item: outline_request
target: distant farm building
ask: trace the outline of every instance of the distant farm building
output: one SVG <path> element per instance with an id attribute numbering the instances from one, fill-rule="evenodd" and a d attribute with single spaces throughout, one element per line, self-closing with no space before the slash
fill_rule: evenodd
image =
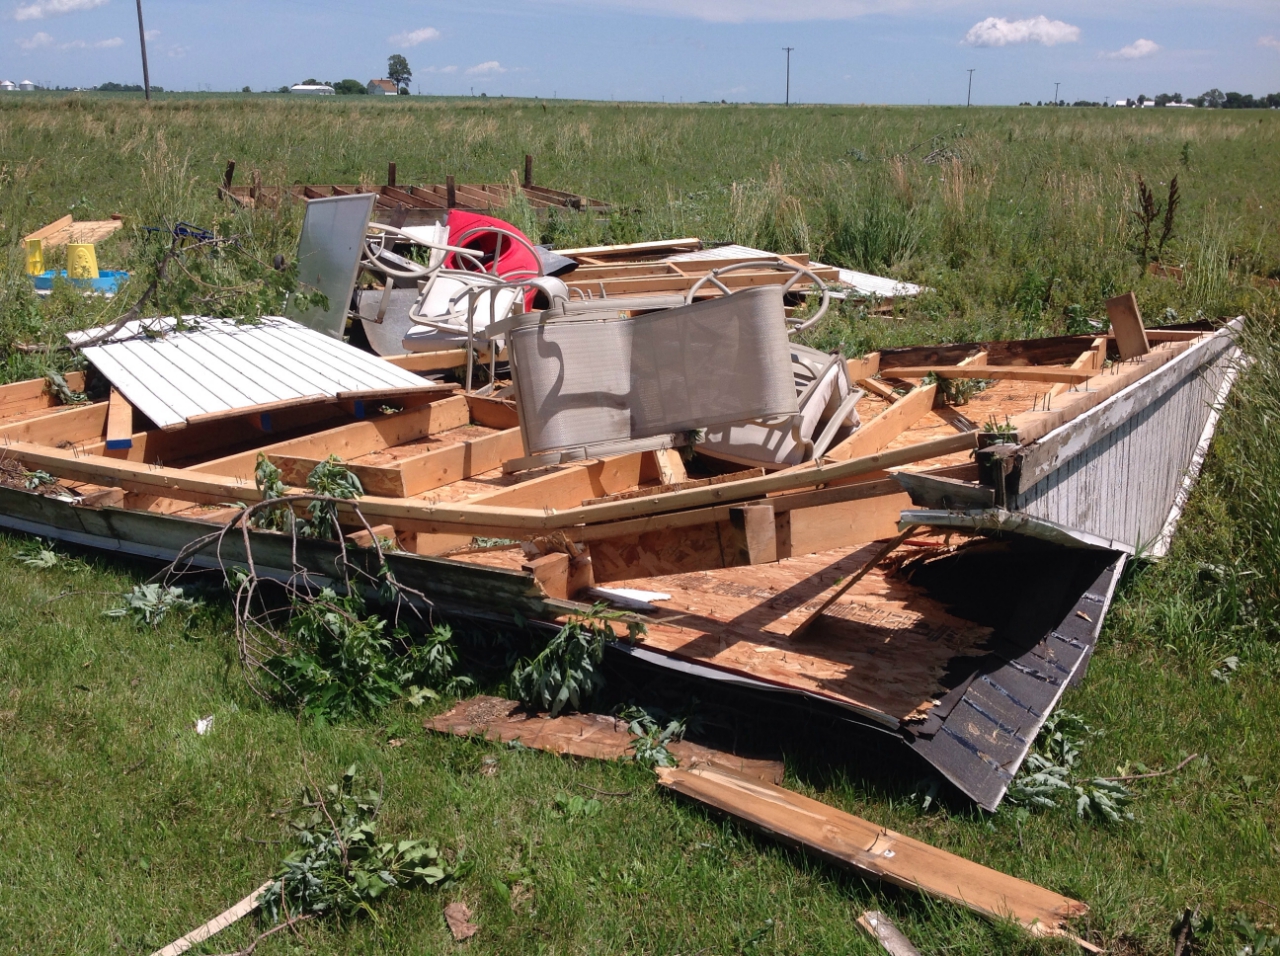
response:
<path id="1" fill-rule="evenodd" d="M 335 91 L 333 87 L 322 84 L 296 84 L 290 87 L 290 94 L 320 95 L 335 95 Z"/>
<path id="2" fill-rule="evenodd" d="M 374 95 L 398 95 L 399 90 L 395 82 L 390 79 L 371 79 L 367 85 L 368 93 Z"/>
<path id="3" fill-rule="evenodd" d="M 17 85 L 9 80 L 0 80 L 0 91 L 17 91 Z"/>
<path id="4" fill-rule="evenodd" d="M 23 91 L 33 91 L 36 89 L 36 85 L 30 80 L 23 80 L 19 85 L 19 89 Z"/>

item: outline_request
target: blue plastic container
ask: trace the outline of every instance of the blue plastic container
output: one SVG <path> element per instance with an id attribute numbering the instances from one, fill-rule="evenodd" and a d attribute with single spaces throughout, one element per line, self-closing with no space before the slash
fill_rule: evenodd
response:
<path id="1" fill-rule="evenodd" d="M 130 275 L 126 271 L 112 270 L 100 270 L 99 279 L 68 279 L 65 269 L 56 271 L 47 271 L 33 277 L 35 289 L 39 291 L 52 291 L 54 280 L 59 278 L 70 282 L 72 285 L 98 293 L 107 294 L 114 294 Z"/>

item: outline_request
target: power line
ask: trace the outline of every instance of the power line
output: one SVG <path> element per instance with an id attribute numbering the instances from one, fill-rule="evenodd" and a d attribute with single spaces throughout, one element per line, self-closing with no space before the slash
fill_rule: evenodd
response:
<path id="1" fill-rule="evenodd" d="M 1055 82 L 1055 91 L 1054 104 L 1055 106 L 1059 104 L 1058 90 L 1061 82 Z"/>
<path id="2" fill-rule="evenodd" d="M 782 48 L 786 51 L 786 94 L 785 105 L 789 106 L 790 53 L 795 49 L 791 47 Z"/>
<path id="3" fill-rule="evenodd" d="M 967 70 L 969 75 L 968 80 L 968 92 L 966 106 L 967 107 L 971 106 L 972 75 L 976 68 L 971 68 Z"/>

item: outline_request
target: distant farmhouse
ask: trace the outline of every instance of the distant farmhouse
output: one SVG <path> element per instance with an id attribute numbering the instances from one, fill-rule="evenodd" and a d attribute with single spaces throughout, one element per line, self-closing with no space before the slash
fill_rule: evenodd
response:
<path id="1" fill-rule="evenodd" d="M 368 93 L 374 95 L 388 95 L 393 96 L 398 95 L 399 91 L 396 82 L 390 79 L 371 79 L 367 85 Z"/>

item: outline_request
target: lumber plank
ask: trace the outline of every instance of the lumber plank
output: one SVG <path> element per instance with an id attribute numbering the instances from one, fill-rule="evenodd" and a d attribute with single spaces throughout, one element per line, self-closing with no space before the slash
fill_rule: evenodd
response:
<path id="1" fill-rule="evenodd" d="M 639 254 L 650 254 L 669 251 L 674 254 L 691 251 L 696 251 L 702 249 L 702 241 L 696 237 L 687 237 L 682 239 L 661 240 L 624 244 L 556 250 L 557 254 L 571 258 L 584 257 L 629 257 Z"/>
<path id="2" fill-rule="evenodd" d="M 966 366 L 937 365 L 931 366 L 901 367 L 885 370 L 885 376 L 904 379 L 922 378 L 931 373 L 941 378 L 958 379 L 982 379 L 1078 383 L 1087 381 L 1093 373 L 1087 370 L 1079 370 L 1058 366 L 998 366 L 973 364 Z"/>
<path id="3" fill-rule="evenodd" d="M 337 426 L 317 433 L 280 442 L 200 463 L 190 470 L 234 478 L 252 479 L 259 454 L 273 455 L 321 460 L 335 454 L 344 461 L 470 423 L 469 409 L 464 397 L 454 395 L 437 402 L 389 416 Z"/>
<path id="4" fill-rule="evenodd" d="M 582 504 L 587 505 L 656 495 L 689 488 L 704 487 L 766 474 L 765 468 L 754 468 L 706 478 L 671 482 L 656 486 L 625 491 L 606 496 L 584 500 Z"/>
<path id="5" fill-rule="evenodd" d="M 866 911 L 858 917 L 857 922 L 890 956 L 922 956 L 906 936 L 899 930 L 885 914 L 879 911 Z"/>
<path id="6" fill-rule="evenodd" d="M 152 954 L 152 956 L 179 956 L 198 944 L 226 928 L 256 909 L 262 896 L 275 881 L 269 880 L 236 904 L 212 920 Z"/>
<path id="7" fill-rule="evenodd" d="M 622 492 L 633 490 L 647 476 L 656 471 L 647 452 L 634 452 L 607 459 L 576 463 L 562 470 L 530 479 L 521 483 L 471 500 L 490 506 L 561 509 L 576 507 L 591 499 L 609 498 Z"/>
<path id="8" fill-rule="evenodd" d="M 467 400 L 470 410 L 472 421 L 476 424 L 491 428 L 504 429 L 519 427 L 519 418 L 514 402 L 482 396 L 468 395 Z"/>
<path id="9" fill-rule="evenodd" d="M 105 441 L 106 448 L 114 450 L 131 448 L 133 431 L 133 407 L 121 392 L 113 387 L 110 391 L 107 415 Z"/>
<path id="10" fill-rule="evenodd" d="M 520 433 L 517 428 L 435 449 L 398 460 L 392 465 L 381 466 L 347 462 L 346 467 L 359 479 L 366 494 L 394 498 L 412 497 L 459 480 L 476 476 L 501 466 L 502 462 L 522 454 L 523 448 Z M 282 480 L 291 485 L 302 486 L 311 472 L 323 459 L 288 455 L 270 454 L 268 459 L 282 471 Z"/>
<path id="11" fill-rule="evenodd" d="M 1122 295 L 1108 299 L 1105 303 L 1111 325 L 1111 329 L 1122 361 L 1132 359 L 1148 353 L 1151 347 L 1135 297 L 1131 291 Z"/>
<path id="12" fill-rule="evenodd" d="M 789 508 L 789 526 L 785 542 L 779 542 L 779 557 L 792 557 L 859 545 L 897 534 L 900 512 L 911 507 L 910 495 L 902 492 L 890 478 L 884 485 L 880 494 L 817 505 Z M 777 509 L 782 498 L 771 499 Z"/>
<path id="13" fill-rule="evenodd" d="M 102 439 L 106 428 L 107 402 L 100 402 L 91 404 L 53 410 L 47 414 L 17 422 L 0 425 L 0 444 L 19 442 L 53 446 L 75 445 Z"/>
<path id="14" fill-rule="evenodd" d="M 916 388 L 860 427 L 841 442 L 828 450 L 825 457 L 837 461 L 847 460 L 880 451 L 927 414 L 932 408 L 938 386 L 932 384 Z"/>
<path id="15" fill-rule="evenodd" d="M 45 240 L 57 233 L 65 229 L 69 229 L 73 222 L 73 216 L 68 214 L 41 228 L 24 237 L 24 241 Z"/>
<path id="16" fill-rule="evenodd" d="M 437 504 L 411 499 L 366 496 L 357 503 L 366 518 L 394 524 L 400 531 L 468 533 L 498 536 L 571 529 L 575 526 L 696 508 L 709 504 L 737 502 L 777 492 L 821 485 L 976 447 L 976 433 L 965 433 L 934 439 L 892 451 L 709 487 L 689 489 L 652 497 L 558 510 L 547 507 L 505 507 L 480 500 L 453 504 Z M 170 468 L 119 460 L 24 442 L 12 442 L 6 450 L 13 458 L 62 478 L 204 503 L 261 500 L 253 481 L 195 470 Z M 354 514 L 350 505 L 341 505 L 339 514 Z"/>
<path id="17" fill-rule="evenodd" d="M 1066 922 L 1089 912 L 1085 904 L 1017 878 L 986 867 L 783 788 L 712 767 L 655 768 L 660 782 L 665 787 L 722 811 L 763 830 L 788 844 L 803 847 L 830 861 L 849 866 L 897 886 L 954 902 L 993 919 L 1012 919 L 1034 936 L 1060 936 L 1074 939 Z"/>
<path id="18" fill-rule="evenodd" d="M 382 356 L 383 360 L 405 370 L 418 372 L 443 371 L 465 366 L 467 361 L 467 349 L 451 349 L 438 351 L 389 356 Z M 488 363 L 490 353 L 481 351 L 475 360 L 480 363 Z M 498 360 L 503 361 L 506 357 L 505 349 L 499 352 Z"/>
<path id="19" fill-rule="evenodd" d="M 847 359 L 846 366 L 849 379 L 854 382 L 865 379 L 872 379 L 878 374 L 880 353 L 878 351 L 869 353 L 859 358 Z"/>

